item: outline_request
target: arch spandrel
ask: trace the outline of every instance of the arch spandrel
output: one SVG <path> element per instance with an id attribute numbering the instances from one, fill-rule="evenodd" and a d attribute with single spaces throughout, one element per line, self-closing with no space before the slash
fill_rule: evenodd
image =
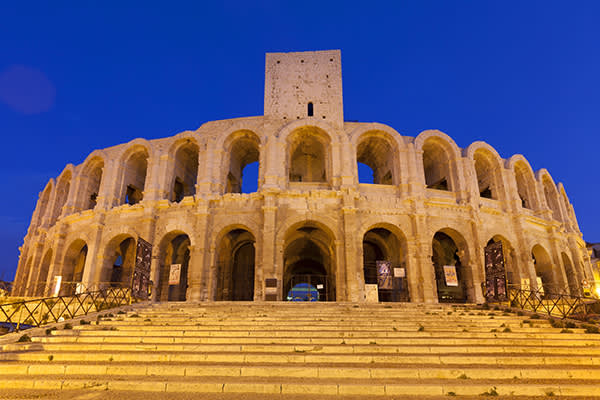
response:
<path id="1" fill-rule="evenodd" d="M 461 153 L 460 149 L 452 138 L 448 135 L 438 130 L 425 130 L 420 133 L 414 140 L 414 146 L 417 151 L 422 151 L 423 146 L 426 142 L 430 140 L 434 140 L 442 145 L 449 153 L 452 157 L 450 161 L 457 160 L 461 158 Z"/>
<path id="2" fill-rule="evenodd" d="M 200 141 L 197 134 L 192 131 L 184 131 L 170 138 L 167 152 L 165 153 L 169 155 L 169 158 L 175 158 L 176 153 L 180 148 L 189 144 L 193 144 L 197 146 L 200 152 Z"/>
<path id="3" fill-rule="evenodd" d="M 288 142 L 291 134 L 302 128 L 315 128 L 327 137 L 327 140 L 333 145 L 339 145 L 344 137 L 347 141 L 347 136 L 344 131 L 335 128 L 326 122 L 321 121 L 314 119 L 301 119 L 289 123 L 283 126 L 275 135 L 281 142 Z"/>
<path id="4" fill-rule="evenodd" d="M 491 155 L 499 167 L 504 167 L 504 161 L 495 148 L 489 144 L 483 141 L 476 141 L 463 150 L 463 156 L 472 160 L 473 160 L 476 152 L 480 151 L 484 151 Z"/>
<path id="5" fill-rule="evenodd" d="M 231 231 L 236 230 L 241 230 L 246 231 L 252 235 L 255 239 L 261 236 L 256 233 L 261 231 L 257 224 L 235 223 L 226 222 L 215 226 L 213 232 L 219 232 L 215 235 L 212 235 L 210 243 L 210 249 L 216 249 L 221 242 Z"/>
<path id="6" fill-rule="evenodd" d="M 215 149 L 222 150 L 228 149 L 231 145 L 232 141 L 235 141 L 240 134 L 242 135 L 245 133 L 250 132 L 256 136 L 261 146 L 266 142 L 266 137 L 265 137 L 261 127 L 256 121 L 240 121 L 235 123 L 226 129 L 219 132 L 217 136 L 214 137 L 214 143 Z"/>
<path id="7" fill-rule="evenodd" d="M 290 217 L 281 223 L 276 233 L 276 242 L 280 242 L 283 243 L 296 229 L 306 226 L 312 226 L 325 232 L 334 241 L 338 238 L 337 229 L 333 229 L 330 227 L 337 227 L 338 223 L 337 219 L 323 215 L 313 216 L 311 218 L 301 217 Z"/>
<path id="8" fill-rule="evenodd" d="M 406 140 L 399 132 L 385 124 L 377 123 L 362 123 L 348 134 L 351 143 L 354 148 L 363 140 L 363 136 L 368 134 L 379 135 L 384 139 L 394 144 L 394 150 L 404 150 L 408 147 Z"/>

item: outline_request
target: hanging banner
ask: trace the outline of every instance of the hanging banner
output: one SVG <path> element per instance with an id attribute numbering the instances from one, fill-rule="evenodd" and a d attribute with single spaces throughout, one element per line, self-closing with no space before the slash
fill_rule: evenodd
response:
<path id="1" fill-rule="evenodd" d="M 169 279 L 169 285 L 177 285 L 180 283 L 181 269 L 181 264 L 171 264 L 170 266 Z"/>
<path id="2" fill-rule="evenodd" d="M 150 280 L 151 259 L 152 253 L 152 245 L 140 237 L 138 239 L 136 251 L 136 259 L 132 282 L 132 296 L 144 300 L 148 299 Z"/>
<path id="3" fill-rule="evenodd" d="M 393 283 L 391 273 L 392 270 L 390 261 L 376 261 L 377 268 L 378 284 L 378 289 L 391 290 L 393 287 Z"/>
<path id="4" fill-rule="evenodd" d="M 446 286 L 458 287 L 458 281 L 457 277 L 456 268 L 455 266 L 443 266 L 444 275 L 445 279 Z"/>
<path id="5" fill-rule="evenodd" d="M 62 280 L 62 276 L 56 275 L 54 277 L 54 284 L 53 293 L 53 297 L 58 297 L 60 292 Z"/>
<path id="6" fill-rule="evenodd" d="M 485 247 L 485 269 L 486 275 L 485 290 L 484 294 L 488 302 L 498 301 L 502 302 L 507 300 L 506 276 L 503 251 L 502 242 L 494 242 Z"/>

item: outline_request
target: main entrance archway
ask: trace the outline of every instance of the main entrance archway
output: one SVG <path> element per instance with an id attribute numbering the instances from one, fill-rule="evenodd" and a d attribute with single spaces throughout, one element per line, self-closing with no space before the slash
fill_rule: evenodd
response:
<path id="1" fill-rule="evenodd" d="M 299 226 L 291 229 L 286 237 L 284 256 L 283 299 L 290 301 L 335 301 L 335 276 L 333 272 L 334 258 L 333 241 L 332 236 L 313 223 L 307 222 Z"/>
<path id="2" fill-rule="evenodd" d="M 233 229 L 221 238 L 218 250 L 217 259 L 217 272 L 216 281 L 215 300 L 220 301 L 252 301 L 254 297 L 255 261 L 255 238 L 250 232 L 244 229 Z"/>

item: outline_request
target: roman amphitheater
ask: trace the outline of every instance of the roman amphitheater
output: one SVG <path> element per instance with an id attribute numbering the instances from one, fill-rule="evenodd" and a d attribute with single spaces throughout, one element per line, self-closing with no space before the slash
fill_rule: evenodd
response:
<path id="1" fill-rule="evenodd" d="M 438 130 L 425 130 L 415 137 L 403 136 L 387 124 L 343 121 L 341 51 L 266 54 L 264 115 L 207 122 L 196 130 L 156 140 L 135 139 L 128 143 L 94 151 L 79 165 L 68 164 L 56 179 L 51 179 L 41 192 L 20 255 L 13 296 L 43 296 L 52 293 L 57 275 L 62 279 L 61 293 L 113 285 L 130 285 L 136 258 L 136 245 L 142 239 L 152 244 L 151 273 L 153 299 L 163 301 L 283 300 L 296 299 L 293 289 L 305 291 L 305 299 L 331 301 L 484 302 L 487 249 L 500 242 L 507 283 L 580 293 L 583 281 L 592 279 L 591 265 L 574 212 L 562 184 L 556 184 L 547 169 L 534 172 L 524 155 L 502 158 L 495 149 L 481 140 L 461 149 L 452 138 Z M 241 193 L 247 166 L 258 164 L 257 191 Z M 373 182 L 359 181 L 359 164 L 370 167 Z M 180 276 L 176 283 L 169 282 L 173 264 L 179 266 Z M 381 267 L 386 268 L 388 280 L 381 281 Z"/>

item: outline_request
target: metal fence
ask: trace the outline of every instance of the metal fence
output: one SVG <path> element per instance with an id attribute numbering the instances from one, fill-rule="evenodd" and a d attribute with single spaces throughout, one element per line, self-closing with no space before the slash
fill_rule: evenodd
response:
<path id="1" fill-rule="evenodd" d="M 7 333 L 58 322 L 95 312 L 130 304 L 135 300 L 131 297 L 131 288 L 115 287 L 108 287 L 103 289 L 65 296 L 50 297 L 0 304 L 0 327 Z"/>
<path id="2" fill-rule="evenodd" d="M 600 318 L 600 301 L 597 299 L 568 294 L 566 291 L 559 291 L 554 288 L 549 287 L 536 289 L 532 288 L 525 289 L 518 286 L 508 286 L 508 295 L 511 307 L 514 307 L 554 317 L 578 319 L 585 321 L 592 319 Z"/>

